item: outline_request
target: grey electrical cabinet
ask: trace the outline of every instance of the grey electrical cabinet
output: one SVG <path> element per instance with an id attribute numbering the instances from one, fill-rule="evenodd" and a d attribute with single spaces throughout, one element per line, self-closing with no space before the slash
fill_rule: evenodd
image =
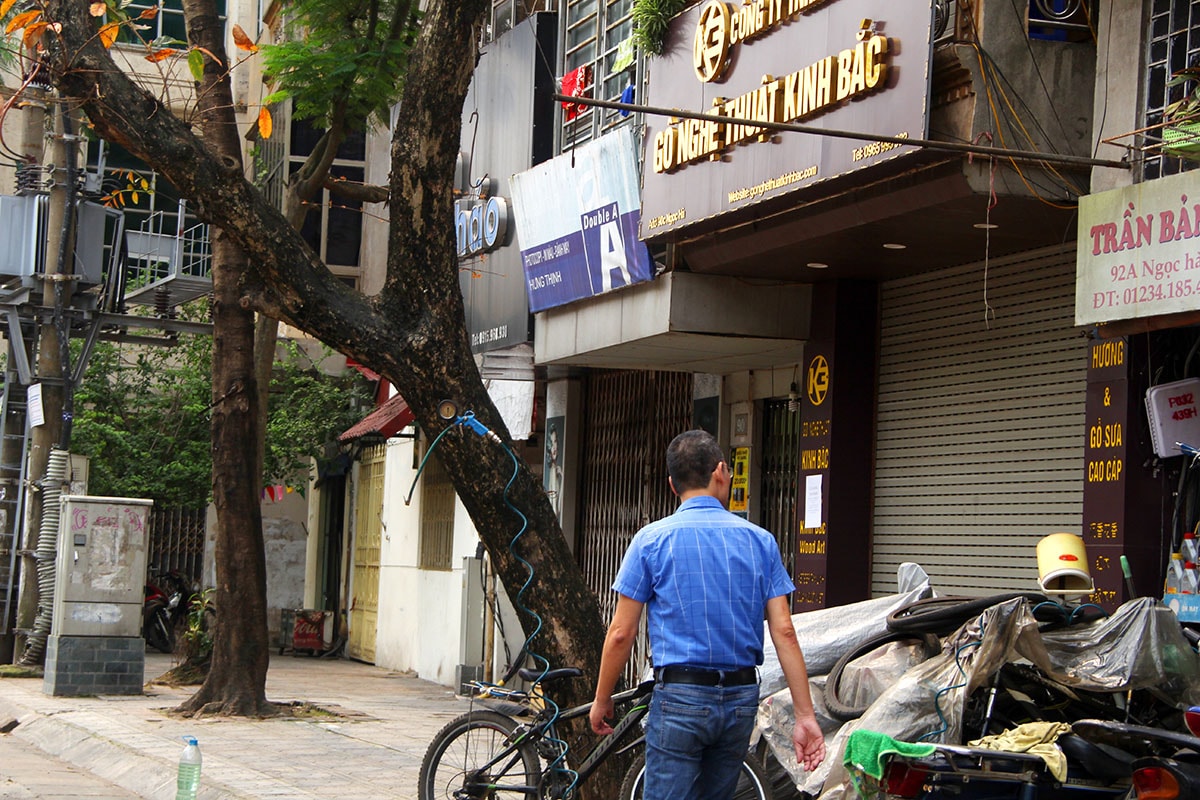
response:
<path id="1" fill-rule="evenodd" d="M 80 636 L 137 637 L 141 635 L 141 621 L 147 565 L 148 527 L 152 500 L 68 495 L 60 498 L 59 541 L 52 622 L 52 632 L 59 637 Z"/>

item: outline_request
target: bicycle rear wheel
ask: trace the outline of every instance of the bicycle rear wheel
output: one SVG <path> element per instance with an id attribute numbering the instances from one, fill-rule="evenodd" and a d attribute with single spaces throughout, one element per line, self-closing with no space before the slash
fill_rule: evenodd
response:
<path id="1" fill-rule="evenodd" d="M 773 793 L 765 769 L 752 754 L 747 753 L 743 761 L 738 783 L 733 796 L 734 800 L 774 800 Z M 641 800 L 645 769 L 645 757 L 644 752 L 638 755 L 623 779 L 619 794 L 620 800 Z"/>
<path id="2" fill-rule="evenodd" d="M 535 797 L 541 774 L 540 763 L 534 746 L 529 743 L 514 744 L 512 736 L 518 724 L 511 718 L 493 711 L 483 710 L 470 712 L 451 721 L 434 737 L 422 761 L 419 777 L 418 800 L 448 800 L 452 798 L 485 798 L 489 799 Z"/>

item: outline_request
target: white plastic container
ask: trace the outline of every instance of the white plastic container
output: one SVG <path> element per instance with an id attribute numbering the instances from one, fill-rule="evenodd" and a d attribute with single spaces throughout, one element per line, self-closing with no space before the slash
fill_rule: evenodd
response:
<path id="1" fill-rule="evenodd" d="M 195 800 L 199 789 L 202 758 L 196 737 L 183 737 L 186 744 L 181 754 L 178 767 L 176 800 Z"/>

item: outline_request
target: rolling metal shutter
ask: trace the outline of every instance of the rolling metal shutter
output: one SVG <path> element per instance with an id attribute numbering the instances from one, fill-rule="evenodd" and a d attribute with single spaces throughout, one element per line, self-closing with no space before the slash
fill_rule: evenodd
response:
<path id="1" fill-rule="evenodd" d="M 896 592 L 896 569 L 905 560 L 921 564 L 940 593 L 984 595 L 1002 591 L 1037 590 L 1036 543 L 1053 532 L 1081 533 L 1085 431 L 1086 341 L 1074 324 L 1074 249 L 1056 248 L 998 261 L 957 267 L 882 284 L 872 568 L 872 594 Z M 985 319 L 985 301 L 995 313 Z"/>

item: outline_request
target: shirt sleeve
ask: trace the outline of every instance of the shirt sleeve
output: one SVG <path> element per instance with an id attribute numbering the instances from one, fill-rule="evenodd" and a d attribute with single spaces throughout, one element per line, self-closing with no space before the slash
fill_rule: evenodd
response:
<path id="1" fill-rule="evenodd" d="M 639 533 L 634 538 L 624 556 L 616 578 L 612 587 L 614 591 L 641 603 L 648 602 L 652 593 L 651 573 L 646 560 L 645 538 Z"/>
<path id="2" fill-rule="evenodd" d="M 772 537 L 771 543 L 775 546 L 771 549 L 770 558 L 773 563 L 769 584 L 768 599 L 789 594 L 795 590 L 794 583 L 788 574 L 780 556 L 777 546 Z"/>

